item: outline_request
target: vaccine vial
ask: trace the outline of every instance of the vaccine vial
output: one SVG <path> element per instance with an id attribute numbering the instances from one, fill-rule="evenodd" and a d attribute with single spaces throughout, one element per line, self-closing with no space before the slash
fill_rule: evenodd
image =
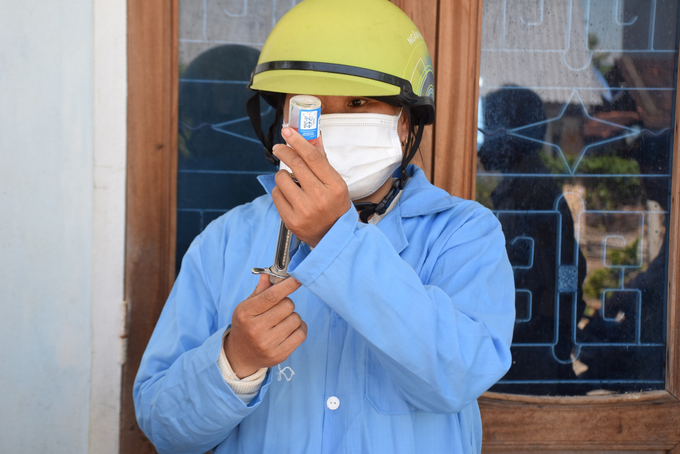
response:
<path id="1" fill-rule="evenodd" d="M 297 95 L 290 99 L 289 105 L 288 126 L 295 130 L 307 140 L 312 143 L 316 142 L 319 136 L 319 120 L 321 109 L 321 101 L 316 97 L 308 95 Z"/>

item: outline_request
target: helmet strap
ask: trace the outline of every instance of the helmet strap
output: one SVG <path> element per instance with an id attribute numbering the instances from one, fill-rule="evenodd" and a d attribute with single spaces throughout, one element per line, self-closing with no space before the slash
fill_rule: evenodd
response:
<path id="1" fill-rule="evenodd" d="M 411 140 L 411 131 L 410 127 L 407 142 L 409 148 L 405 150 L 401 165 L 401 173 L 400 178 L 394 180 L 389 191 L 379 203 L 366 202 L 358 203 L 354 203 L 355 208 L 359 211 L 359 218 L 363 223 L 367 223 L 370 217 L 374 214 L 381 215 L 385 213 L 400 191 L 404 189 L 408 178 L 407 166 L 414 156 L 418 149 L 422 138 L 425 121 L 425 117 L 420 117 L 419 124 L 413 142 Z M 409 109 L 406 109 L 409 121 L 412 120 Z"/>
<path id="2" fill-rule="evenodd" d="M 258 138 L 263 145 L 265 150 L 265 156 L 273 165 L 278 165 L 279 161 L 273 154 L 274 136 L 277 128 L 280 126 L 282 117 L 282 110 L 279 105 L 275 109 L 276 112 L 274 121 L 270 126 L 266 134 L 264 132 L 262 128 L 262 122 L 260 106 L 260 93 L 256 92 L 246 103 L 246 111 L 255 132 Z"/>
<path id="3" fill-rule="evenodd" d="M 401 164 L 402 178 L 405 173 L 406 168 L 415 155 L 419 148 L 421 142 L 425 124 L 425 117 L 421 116 L 419 119 L 418 127 L 412 144 L 411 141 L 411 131 L 409 128 L 409 134 L 407 142 L 410 146 L 408 150 L 405 150 L 404 157 Z M 407 111 L 409 122 L 413 121 L 410 111 Z"/>

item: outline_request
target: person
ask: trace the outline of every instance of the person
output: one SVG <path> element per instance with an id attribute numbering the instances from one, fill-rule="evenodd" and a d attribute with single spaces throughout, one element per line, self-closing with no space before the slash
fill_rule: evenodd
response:
<path id="1" fill-rule="evenodd" d="M 266 41 L 250 84 L 256 95 L 248 102 L 252 120 L 270 159 L 283 161 L 297 177 L 299 187 L 285 170 L 259 179 L 269 194 L 232 210 L 210 224 L 192 243 L 146 350 L 133 388 L 138 423 L 160 453 L 317 453 L 418 453 L 481 452 L 481 421 L 476 399 L 509 369 L 514 312 L 514 286 L 501 227 L 491 212 L 475 202 L 455 198 L 430 184 L 420 169 L 408 163 L 417 149 L 424 125 L 434 120 L 434 88 L 431 61 L 423 38 L 408 17 L 388 0 L 304 0 L 283 17 Z M 276 123 L 287 120 L 284 106 L 293 94 L 315 95 L 321 100 L 321 139 L 314 146 L 290 128 L 280 130 L 286 144 L 274 144 L 278 135 L 276 124 L 263 133 L 259 119 L 259 97 L 278 108 Z M 288 267 L 291 277 L 272 286 L 266 276 L 253 276 L 250 269 L 272 263 L 280 220 L 301 240 Z"/>

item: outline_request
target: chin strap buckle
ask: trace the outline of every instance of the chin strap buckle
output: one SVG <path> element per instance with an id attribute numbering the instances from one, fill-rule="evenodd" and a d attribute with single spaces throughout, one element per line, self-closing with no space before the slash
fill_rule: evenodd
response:
<path id="1" fill-rule="evenodd" d="M 405 184 L 405 178 L 400 178 L 394 180 L 390 189 L 386 196 L 378 203 L 365 202 L 361 203 L 354 203 L 355 207 L 359 212 L 359 217 L 362 223 L 367 223 L 370 217 L 374 214 L 380 215 L 384 214 Z M 401 174 L 406 176 L 406 173 Z"/>

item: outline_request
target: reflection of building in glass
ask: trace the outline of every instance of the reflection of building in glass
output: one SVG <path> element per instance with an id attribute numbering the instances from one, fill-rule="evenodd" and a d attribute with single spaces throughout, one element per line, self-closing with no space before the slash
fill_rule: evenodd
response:
<path id="1" fill-rule="evenodd" d="M 499 391 L 532 394 L 580 394 L 599 389 L 620 391 L 664 388 L 665 353 L 666 221 L 670 185 L 671 123 L 674 96 L 678 2 L 601 0 L 596 2 L 585 0 L 493 0 L 484 3 L 480 94 L 481 98 L 479 168 L 477 178 L 477 199 L 495 210 L 507 236 L 517 287 L 517 319 L 513 351 L 515 365 L 495 389 Z"/>
<path id="2" fill-rule="evenodd" d="M 245 45 L 259 50 L 274 26 L 287 11 L 302 0 L 179 0 L 179 58 L 180 66 L 184 67 L 200 54 L 213 47 L 224 44 L 236 44 Z"/>

